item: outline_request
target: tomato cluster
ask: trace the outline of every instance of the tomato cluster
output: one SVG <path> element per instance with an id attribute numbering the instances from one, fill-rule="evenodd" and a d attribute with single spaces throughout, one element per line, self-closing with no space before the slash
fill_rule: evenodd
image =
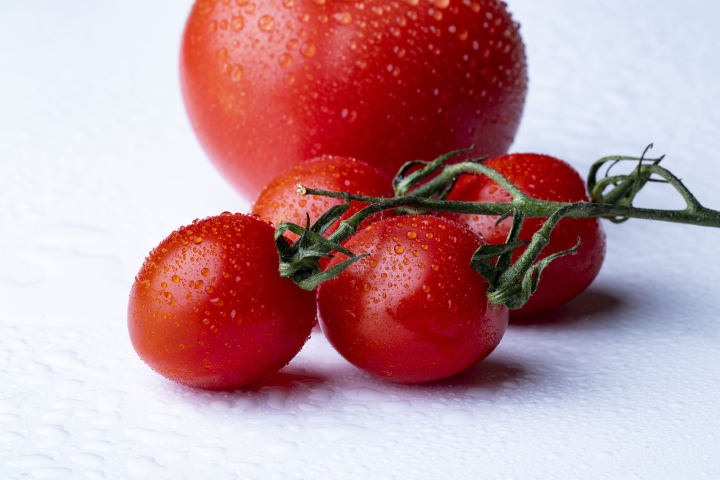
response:
<path id="1" fill-rule="evenodd" d="M 342 245 L 346 250 L 362 257 L 338 276 L 321 284 L 316 297 L 278 274 L 279 264 L 270 222 L 303 221 L 306 213 L 312 223 L 339 200 L 296 195 L 297 183 L 335 190 L 347 189 L 364 196 L 391 195 L 391 182 L 381 173 L 364 163 L 350 158 L 325 156 L 288 170 L 269 183 L 253 206 L 254 216 L 224 214 L 195 222 L 174 232 L 149 254 L 133 286 L 128 311 L 131 340 L 140 357 L 163 376 L 190 386 L 214 389 L 234 388 L 265 381 L 291 360 L 307 339 L 317 317 L 329 342 L 352 364 L 379 377 L 404 384 L 444 379 L 468 368 L 489 355 L 499 343 L 508 324 L 509 310 L 488 302 L 488 281 L 471 268 L 471 258 L 481 244 L 504 242 L 509 227 L 492 217 L 469 215 L 426 215 L 372 216 Z M 581 238 L 577 255 L 561 257 L 544 270 L 541 286 L 518 315 L 542 312 L 563 303 L 583 291 L 598 273 L 604 256 L 605 237 L 596 219 L 562 219 L 540 259 L 571 247 Z M 499 171 L 527 194 L 545 200 L 572 202 L 588 200 L 583 181 L 568 164 L 548 156 L 515 154 L 489 160 L 485 164 Z M 509 194 L 486 176 L 461 176 L 449 199 L 495 203 L 511 201 Z M 528 219 L 520 238 L 530 238 L 542 223 L 542 219 Z M 342 253 L 321 262 L 325 269 L 333 268 L 348 258 Z M 345 219 L 363 206 L 358 203 L 338 218 Z M 333 227 L 322 233 L 331 235 Z"/>
<path id="2" fill-rule="evenodd" d="M 136 352 L 151 368 L 170 379 L 195 388 L 226 389 L 262 383 L 289 362 L 302 347 L 318 320 L 329 342 L 351 363 L 374 375 L 400 383 L 428 382 L 454 375 L 486 357 L 499 344 L 509 321 L 509 308 L 489 302 L 497 285 L 470 262 L 476 252 L 507 241 L 510 220 L 495 225 L 496 217 L 462 214 L 422 215 L 390 210 L 366 218 L 359 226 L 346 223 L 339 232 L 358 229 L 344 244 L 333 243 L 339 222 L 353 219 L 371 197 L 393 197 L 391 178 L 404 163 L 472 145 L 479 155 L 502 156 L 514 139 L 524 104 L 527 86 L 525 50 L 517 26 L 501 0 L 354 0 L 341 2 L 321 0 L 196 0 L 184 30 L 180 60 L 180 84 L 191 124 L 212 162 L 243 196 L 255 199 L 251 216 L 227 213 L 195 222 L 172 233 L 149 254 L 132 287 L 128 311 L 130 337 Z M 562 219 L 538 260 L 566 251 L 582 240 L 574 255 L 558 258 L 545 269 L 538 290 L 516 314 L 527 315 L 552 309 L 582 292 L 596 276 L 604 258 L 605 238 L 597 219 Z M 532 198 L 562 202 L 588 201 L 584 183 L 570 166 L 554 158 L 537 155 L 507 155 L 486 162 Z M 486 176 L 465 175 L 454 186 L 448 200 L 500 203 L 512 200 L 508 193 Z M 351 203 L 322 196 L 297 196 L 297 185 L 364 196 Z M 322 246 L 296 270 L 287 266 L 285 256 L 305 253 L 312 243 Z M 529 240 L 542 224 L 543 219 L 527 219 L 518 240 Z M 299 288 L 311 276 L 322 281 L 316 294 Z M 286 221 L 295 224 L 294 231 L 272 230 Z M 297 284 L 279 273 L 302 275 Z M 484 272 L 496 268 L 485 259 Z M 524 250 L 522 246 L 513 253 L 516 260 Z"/>

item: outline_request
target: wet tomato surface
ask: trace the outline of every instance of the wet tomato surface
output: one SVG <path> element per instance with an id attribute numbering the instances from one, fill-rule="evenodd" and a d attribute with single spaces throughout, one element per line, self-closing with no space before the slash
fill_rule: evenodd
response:
<path id="1" fill-rule="evenodd" d="M 487 300 L 487 281 L 470 267 L 471 254 L 484 242 L 481 237 L 464 226 L 439 217 L 414 215 L 385 219 L 367 226 L 344 244 L 354 254 L 371 254 L 352 265 L 339 276 L 320 285 L 318 292 L 318 314 L 321 326 L 327 338 L 340 354 L 358 368 L 388 380 L 401 383 L 417 383 L 442 379 L 463 371 L 488 356 L 501 340 L 508 323 L 507 307 L 493 307 Z M 330 265 L 343 260 L 339 255 Z"/>
<path id="2" fill-rule="evenodd" d="M 581 239 L 576 255 L 569 255 L 556 259 L 543 271 L 537 290 L 522 308 L 512 311 L 513 316 L 529 315 L 543 312 L 563 304 L 583 292 L 597 276 L 603 264 L 606 248 L 606 238 L 599 219 L 595 218 L 580 219 L 566 218 L 560 221 L 552 232 L 549 244 L 543 250 L 538 259 L 572 248 Z M 483 163 L 501 173 L 525 193 L 536 199 L 563 202 L 589 201 L 585 182 L 576 170 L 566 162 L 546 155 L 532 154 L 512 154 L 491 159 Z M 461 177 L 450 195 L 449 200 L 496 203 L 512 201 L 510 194 L 487 176 L 468 176 Z M 484 237 L 491 244 L 505 243 L 511 224 L 511 219 L 503 221 L 499 226 L 495 226 L 498 216 L 442 214 L 469 226 Z M 520 235 L 521 240 L 531 241 L 533 234 L 539 230 L 545 219 L 539 218 L 527 218 Z M 517 260 L 526 247 L 516 249 L 513 260 Z"/>
<path id="3" fill-rule="evenodd" d="M 315 323 L 315 293 L 301 290 L 289 280 L 280 278 L 278 271 L 278 259 L 273 240 L 274 230 L 270 225 L 250 216 L 227 213 L 216 217 L 209 217 L 177 230 L 161 242 L 147 257 L 131 289 L 128 311 L 128 324 L 131 341 L 140 358 L 157 372 L 169 379 L 188 386 L 209 389 L 230 389 L 258 383 L 272 377 L 297 354 L 308 338 Z"/>
<path id="4" fill-rule="evenodd" d="M 416 0 L 394 1 L 377 0 L 341 1 L 311 0 L 197 0 L 190 13 L 183 38 L 180 65 L 181 86 L 190 121 L 202 145 L 217 169 L 250 201 L 271 178 L 298 163 L 325 154 L 353 157 L 367 162 L 392 176 L 405 161 L 431 158 L 451 150 L 475 145 L 475 154 L 499 155 L 506 152 L 517 130 L 525 100 L 527 81 L 525 50 L 517 26 L 503 2 L 495 0 Z"/>

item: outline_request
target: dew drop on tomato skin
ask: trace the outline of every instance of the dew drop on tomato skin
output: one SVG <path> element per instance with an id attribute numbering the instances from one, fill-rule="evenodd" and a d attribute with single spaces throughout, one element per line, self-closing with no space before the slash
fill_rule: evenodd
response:
<path id="1" fill-rule="evenodd" d="M 416 383 L 436 380 L 456 374 L 483 359 L 497 346 L 507 327 L 508 311 L 505 307 L 493 308 L 486 299 L 487 282 L 469 267 L 471 255 L 484 240 L 464 226 L 436 217 L 403 217 L 402 224 L 392 219 L 384 219 L 367 227 L 346 242 L 345 246 L 355 253 L 371 252 L 371 257 L 359 261 L 338 277 L 322 284 L 318 290 L 318 316 L 325 335 L 342 356 L 359 368 L 392 381 L 403 383 Z M 417 256 L 412 253 L 415 242 L 407 233 L 415 231 L 423 234 L 432 230 L 441 241 Z M 370 234 L 376 234 L 374 241 L 380 244 L 399 242 L 404 250 L 399 254 L 393 249 L 364 250 L 360 243 L 368 244 Z M 446 264 L 436 270 L 424 268 L 436 258 L 446 258 Z M 461 235 L 466 239 L 462 243 L 453 242 L 452 238 Z M 447 263 L 448 255 L 458 260 Z M 343 260 L 336 257 L 329 266 Z M 445 231 L 438 229 L 439 224 L 446 227 Z M 374 275 L 380 268 L 382 275 Z"/>
<path id="2" fill-rule="evenodd" d="M 483 0 L 466 4 L 458 0 L 435 0 L 428 5 L 376 0 L 321 3 L 275 0 L 256 4 L 252 10 L 233 2 L 196 3 L 187 22 L 181 56 L 181 85 L 190 120 L 205 151 L 222 174 L 247 198 L 252 200 L 275 173 L 324 153 L 365 159 L 392 176 L 404 161 L 430 157 L 475 143 L 478 154 L 504 154 L 514 137 L 524 105 L 527 80 L 525 53 L 518 29 L 501 1 Z M 222 47 L 227 52 L 224 59 L 215 56 Z"/>
<path id="3" fill-rule="evenodd" d="M 273 243 L 273 227 L 250 216 L 237 214 L 210 217 L 178 230 L 165 239 L 147 258 L 132 287 L 128 309 L 128 325 L 132 343 L 139 356 L 154 370 L 172 380 L 189 386 L 210 389 L 235 388 L 262 381 L 270 371 L 276 371 L 292 359 L 306 341 L 315 322 L 315 302 L 313 293 L 304 291 L 277 275 L 277 257 Z M 257 281 L 255 285 L 237 281 L 247 273 Z M 269 291 L 283 301 L 265 298 Z M 198 245 L 191 240 L 200 235 L 204 240 Z"/>

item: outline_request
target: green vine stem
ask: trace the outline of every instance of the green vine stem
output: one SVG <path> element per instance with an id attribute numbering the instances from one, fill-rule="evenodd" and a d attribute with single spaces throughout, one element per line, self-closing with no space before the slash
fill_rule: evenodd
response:
<path id="1" fill-rule="evenodd" d="M 343 204 L 328 211 L 314 225 L 303 227 L 290 223 L 279 224 L 275 237 L 281 260 L 280 275 L 291 278 L 302 288 L 311 290 L 321 282 L 339 275 L 343 269 L 363 257 L 354 255 L 340 245 L 354 234 L 361 223 L 372 215 L 388 209 L 410 208 L 417 211 L 500 216 L 501 219 L 513 216 L 513 227 L 505 245 L 480 246 L 473 259 L 473 268 L 487 279 L 491 286 L 488 297 L 494 304 L 504 304 L 511 308 L 520 308 L 536 289 L 542 269 L 559 256 L 575 253 L 577 247 L 551 256 L 535 263 L 542 250 L 549 243 L 551 231 L 562 218 L 580 218 L 603 217 L 617 222 L 635 218 L 720 228 L 720 212 L 702 206 L 677 177 L 659 165 L 660 159 L 648 160 L 643 157 L 606 157 L 599 160 L 591 168 L 588 184 L 593 202 L 554 202 L 534 199 L 524 193 L 499 172 L 477 161 L 467 161 L 447 166 L 443 162 L 462 151 L 456 151 L 430 162 L 412 162 L 411 167 L 421 163 L 426 166 L 404 177 L 410 168 L 403 168 L 394 181 L 395 190 L 401 195 L 394 198 L 382 198 L 316 189 L 298 185 L 298 195 L 318 195 L 345 200 Z M 505 203 L 460 202 L 443 200 L 462 174 L 487 175 L 511 195 L 512 201 Z M 682 210 L 664 210 L 632 207 L 632 201 L 645 184 L 655 181 L 669 183 L 685 199 L 686 208 Z M 519 242 L 518 237 L 524 218 L 547 218 L 542 228 L 534 234 L 531 242 Z M 326 238 L 321 234 L 346 211 L 352 200 L 371 204 L 342 223 Z M 610 168 L 621 161 L 634 161 L 639 163 L 631 173 L 597 178 L 600 169 L 610 162 Z M 344 253 L 349 259 L 324 272 L 320 269 L 318 259 L 331 256 L 332 251 Z M 513 265 L 510 261 L 514 248 L 527 244 L 526 250 Z M 282 236 L 288 229 L 301 236 L 292 246 Z M 495 264 L 489 261 L 493 258 L 499 258 Z"/>
<path id="2" fill-rule="evenodd" d="M 473 162 L 464 162 L 445 167 L 436 177 L 404 196 L 391 199 L 358 195 L 315 189 L 299 186 L 299 194 L 318 195 L 373 204 L 358 213 L 358 220 L 351 223 L 358 225 L 369 216 L 386 209 L 402 207 L 410 207 L 420 210 L 451 213 L 487 215 L 504 215 L 513 210 L 522 211 L 526 218 L 547 218 L 564 207 L 571 205 L 578 206 L 565 212 L 565 216 L 573 218 L 587 218 L 596 217 L 615 218 L 620 217 L 652 220 L 720 228 L 720 212 L 702 206 L 676 176 L 658 165 L 642 165 L 639 174 L 654 173 L 659 175 L 676 188 L 686 201 L 687 207 L 683 210 L 671 210 L 640 208 L 629 205 L 613 203 L 579 202 L 575 204 L 564 202 L 553 202 L 534 199 L 525 194 L 500 173 L 484 164 Z M 453 182 L 456 177 L 462 174 L 479 172 L 486 175 L 495 181 L 513 197 L 512 202 L 500 203 L 461 202 L 422 198 L 442 189 L 445 184 Z M 595 191 L 608 185 L 604 182 L 596 183 Z M 633 179 L 634 173 L 622 178 Z M 598 162 L 606 162 L 611 160 L 602 159 Z"/>

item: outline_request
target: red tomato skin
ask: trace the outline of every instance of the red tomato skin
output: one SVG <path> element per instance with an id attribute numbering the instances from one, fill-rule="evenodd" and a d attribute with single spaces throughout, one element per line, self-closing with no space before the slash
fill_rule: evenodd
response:
<path id="1" fill-rule="evenodd" d="M 484 242 L 481 237 L 460 224 L 439 217 L 418 215 L 385 219 L 367 226 L 346 242 L 345 246 L 355 254 L 371 253 L 370 257 L 358 261 L 336 278 L 321 284 L 318 290 L 318 316 L 321 327 L 328 340 L 343 357 L 360 369 L 390 381 L 401 383 L 416 383 L 434 381 L 454 375 L 472 366 L 490 354 L 500 341 L 508 325 L 508 311 L 506 307 L 493 307 L 487 300 L 487 281 L 470 268 L 471 255 Z M 330 266 L 343 259 L 335 258 Z"/>
<path id="2" fill-rule="evenodd" d="M 542 252 L 538 259 L 572 248 L 581 239 L 576 255 L 568 255 L 553 261 L 542 273 L 538 289 L 521 309 L 511 311 L 511 316 L 521 316 L 542 313 L 565 303 L 583 292 L 597 276 L 601 268 L 606 253 L 606 237 L 598 218 L 576 219 L 567 218 L 560 221 L 551 234 L 551 242 Z M 564 161 L 546 155 L 532 154 L 513 154 L 490 159 L 484 163 L 498 171 L 531 197 L 543 200 L 568 202 L 589 201 L 585 183 L 577 171 Z M 448 200 L 470 201 L 494 203 L 510 202 L 512 198 L 509 193 L 487 177 L 465 175 L 458 181 Z M 512 221 L 506 219 L 495 229 L 496 216 L 443 214 L 448 217 L 465 224 L 480 234 L 491 244 L 505 243 Z M 527 218 L 519 239 L 529 241 L 545 220 L 541 218 Z M 514 260 L 518 259 L 525 247 L 516 250 Z"/>
<path id="3" fill-rule="evenodd" d="M 299 0 L 271 0 L 252 2 L 197 0 L 185 27 L 180 58 L 180 77 L 183 96 L 191 123 L 203 148 L 224 177 L 248 200 L 256 197 L 261 188 L 279 173 L 305 160 L 324 154 L 361 158 L 392 176 L 405 161 L 433 158 L 449 151 L 474 145 L 477 155 L 500 155 L 507 151 L 516 133 L 524 105 L 527 86 L 526 56 L 517 23 L 513 22 L 504 2 L 493 0 L 474 0 L 466 4 L 459 0 L 436 0 L 433 5 L 411 1 L 362 0 L 354 2 Z"/>
<path id="4" fill-rule="evenodd" d="M 272 226 L 247 215 L 228 214 L 204 219 L 179 229 L 162 241 L 147 257 L 131 289 L 128 311 L 128 324 L 131 341 L 140 358 L 154 370 L 169 379 L 187 386 L 212 390 L 237 388 L 261 382 L 271 377 L 297 354 L 308 338 L 315 323 L 315 294 L 300 289 L 289 280 L 280 278 L 278 271 L 278 257 L 274 247 Z"/>
<path id="5" fill-rule="evenodd" d="M 305 227 L 306 221 L 306 213 L 309 214 L 311 224 L 330 208 L 343 203 L 340 199 L 311 195 L 301 196 L 297 194 L 297 183 L 307 187 L 377 197 L 393 197 L 394 193 L 391 181 L 384 173 L 364 162 L 351 158 L 326 155 L 294 166 L 276 177 L 264 188 L 252 206 L 251 213 L 276 226 L 283 222 L 291 222 Z M 347 219 L 369 204 L 358 202 L 352 202 L 347 212 L 326 231 L 327 236 L 336 230 L 340 221 Z M 288 238 L 294 240 L 299 237 L 291 232 L 287 232 Z M 390 212 L 383 212 L 374 219 L 393 214 Z"/>

